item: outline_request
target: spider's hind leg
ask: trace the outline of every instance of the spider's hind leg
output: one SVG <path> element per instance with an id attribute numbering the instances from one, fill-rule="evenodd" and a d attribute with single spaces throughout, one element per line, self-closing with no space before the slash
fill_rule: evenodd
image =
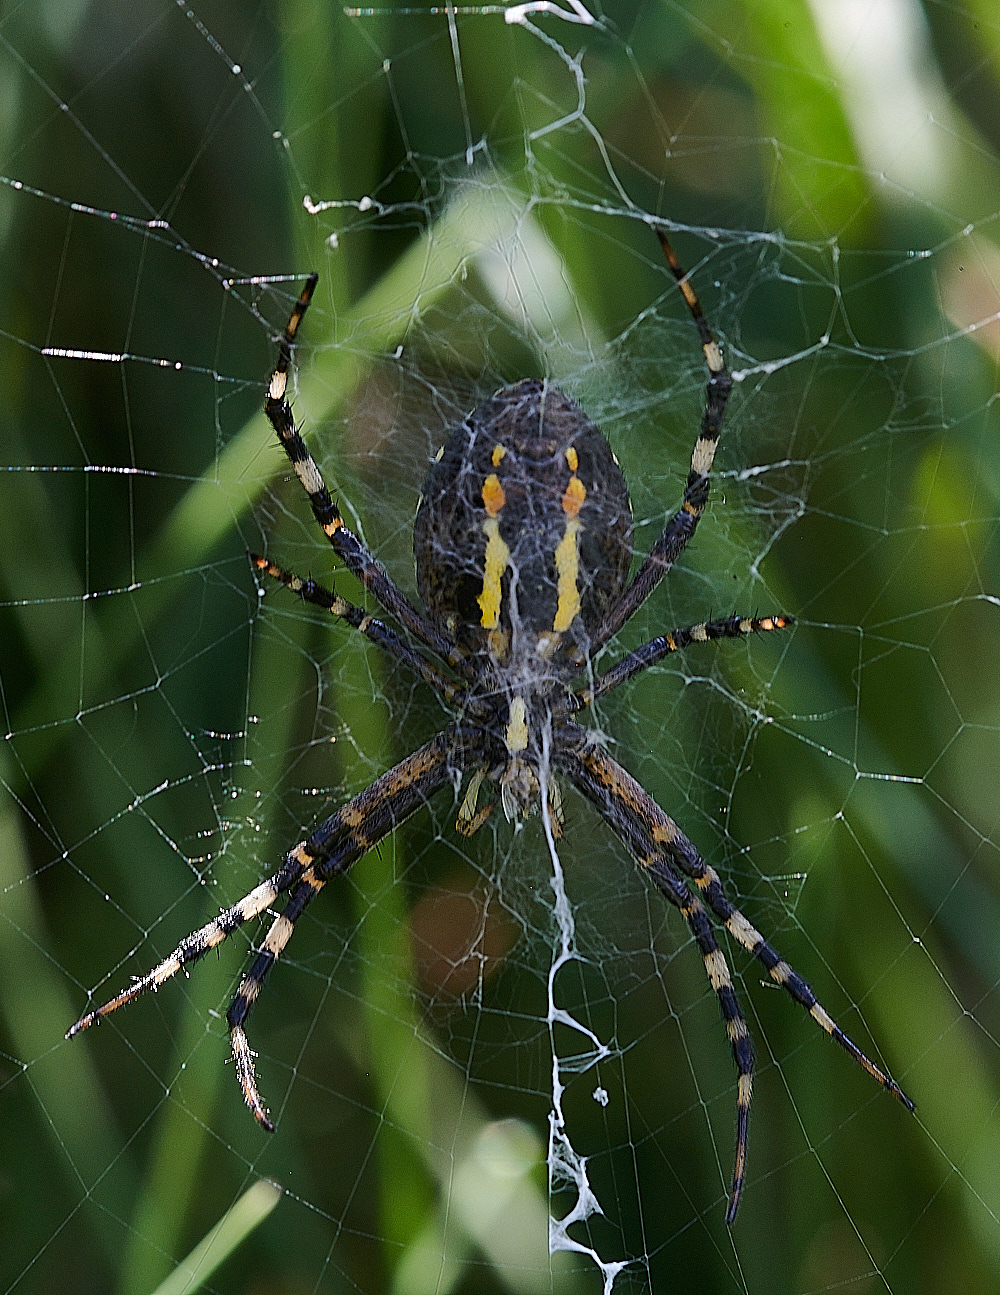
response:
<path id="1" fill-rule="evenodd" d="M 295 887 L 285 909 L 273 921 L 250 970 L 244 977 L 228 1009 L 227 1019 L 236 1071 L 247 1105 L 259 1123 L 270 1133 L 275 1128 L 259 1094 L 251 1050 L 243 1027 L 250 1010 L 258 997 L 269 972 L 293 935 L 296 923 L 311 900 L 319 893 L 325 882 L 317 876 L 314 868 L 309 868 Z"/>
<path id="2" fill-rule="evenodd" d="M 662 894 L 680 909 L 702 955 L 707 975 L 718 1000 L 738 1077 L 737 1088 L 737 1123 L 736 1146 L 726 1222 L 731 1225 L 734 1221 L 740 1204 L 746 1171 L 750 1113 L 755 1055 L 746 1020 L 739 1002 L 725 955 L 719 945 L 704 905 L 670 866 L 653 852 L 641 862 Z"/>
<path id="3" fill-rule="evenodd" d="M 916 1110 L 915 1104 L 892 1078 L 871 1061 L 842 1029 L 821 1004 L 808 984 L 773 948 L 726 895 L 714 869 L 703 863 L 704 873 L 696 882 L 713 911 L 733 937 L 765 967 L 771 979 L 807 1010 L 812 1019 L 846 1051 L 877 1082 L 895 1097 L 911 1112 Z"/>
<path id="4" fill-rule="evenodd" d="M 269 973 L 293 935 L 297 921 L 326 882 L 343 873 L 450 782 L 453 769 L 461 770 L 477 758 L 476 737 L 457 728 L 446 730 L 388 771 L 324 821 L 295 851 L 310 862 L 301 874 L 282 913 L 275 917 L 253 963 L 233 999 L 227 1014 L 237 1075 L 247 1104 L 259 1123 L 270 1132 L 274 1127 L 258 1091 L 251 1049 L 245 1033 L 246 1021 Z"/>
<path id="5" fill-rule="evenodd" d="M 643 841 L 651 835 L 659 855 L 692 880 L 710 910 L 736 940 L 765 967 L 771 979 L 807 1010 L 812 1019 L 846 1051 L 886 1090 L 911 1111 L 915 1110 L 915 1104 L 892 1079 L 863 1053 L 819 1002 L 807 982 L 785 961 L 729 899 L 714 868 L 704 862 L 694 845 L 674 822 L 624 769 L 599 748 L 591 748 L 580 757 L 581 763 L 596 780 L 605 798 L 616 808 L 621 804 L 614 818 L 606 811 L 605 816 L 616 825 L 620 821 L 626 829 L 623 839 L 631 844 L 631 834 L 638 834 Z"/>
<path id="6" fill-rule="evenodd" d="M 702 953 L 708 976 L 718 996 L 739 1075 L 736 1163 L 727 1221 L 735 1217 L 744 1170 L 751 1088 L 752 1050 L 724 956 L 718 947 L 706 907 L 727 931 L 765 967 L 773 981 L 804 1007 L 815 1022 L 849 1054 L 876 1082 L 912 1112 L 916 1106 L 894 1080 L 863 1053 L 819 1002 L 808 984 L 767 942 L 725 894 L 717 872 L 703 861 L 693 844 L 634 778 L 575 725 L 567 725 L 564 737 L 567 752 L 559 761 L 576 786 L 596 807 L 661 892 L 681 910 Z"/>
<path id="7" fill-rule="evenodd" d="M 129 987 L 101 1006 L 85 1014 L 66 1032 L 66 1038 L 71 1038 L 147 992 L 156 991 L 179 971 L 203 957 L 209 950 L 218 946 L 241 926 L 266 910 L 278 897 L 297 882 L 310 861 L 302 852 L 301 846 L 297 846 L 287 856 L 285 865 L 275 876 L 260 884 L 251 892 L 207 924 L 183 939 L 172 953 L 144 976 L 135 980 Z"/>

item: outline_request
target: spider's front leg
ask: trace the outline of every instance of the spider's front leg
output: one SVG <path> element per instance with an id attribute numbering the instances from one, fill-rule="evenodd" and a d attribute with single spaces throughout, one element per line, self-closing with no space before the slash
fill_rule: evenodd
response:
<path id="1" fill-rule="evenodd" d="M 347 526 L 326 484 L 319 466 L 309 451 L 295 423 L 288 397 L 288 385 L 293 349 L 299 328 L 311 302 L 319 277 L 314 273 L 309 276 L 295 305 L 281 339 L 277 364 L 269 382 L 264 403 L 264 411 L 308 498 L 315 518 L 338 558 L 391 615 L 420 643 L 431 650 L 466 679 L 472 681 L 472 669 L 463 652 L 421 614 L 398 588 L 365 544 Z"/>
<path id="2" fill-rule="evenodd" d="M 692 453 L 688 478 L 680 508 L 670 519 L 625 590 L 611 605 L 589 639 L 588 652 L 591 657 L 614 637 L 656 588 L 692 539 L 708 500 L 711 471 L 733 382 L 722 352 L 711 331 L 699 301 L 663 229 L 656 227 L 654 231 L 696 326 L 709 372 L 704 408 L 698 435 Z"/>
<path id="3" fill-rule="evenodd" d="M 556 762 L 598 810 L 662 892 L 681 911 L 704 958 L 706 971 L 717 994 L 739 1076 L 737 1107 L 737 1144 L 734 1171 L 726 1220 L 732 1224 L 738 1208 L 745 1172 L 749 1113 L 752 1091 L 753 1050 L 726 961 L 711 928 L 705 904 L 733 937 L 764 966 L 770 977 L 806 1009 L 813 1020 L 862 1066 L 886 1090 L 912 1112 L 916 1106 L 895 1081 L 865 1055 L 822 1006 L 805 980 L 782 958 L 726 896 L 717 873 L 703 861 L 693 844 L 632 776 L 599 747 L 588 742 L 586 731 L 570 724 L 566 726 L 565 749 Z"/>

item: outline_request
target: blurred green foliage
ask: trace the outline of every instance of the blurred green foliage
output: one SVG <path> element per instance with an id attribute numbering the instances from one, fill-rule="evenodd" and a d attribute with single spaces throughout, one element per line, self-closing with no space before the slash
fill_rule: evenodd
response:
<path id="1" fill-rule="evenodd" d="M 445 796 L 314 904 L 255 1013 L 251 1033 L 279 1131 L 267 1140 L 244 1110 L 226 1058 L 224 1011 L 255 931 L 114 1021 L 68 1045 L 65 1028 L 257 881 L 306 830 L 443 723 L 443 715 L 391 662 L 249 577 L 247 546 L 325 578 L 332 570 L 258 407 L 298 274 L 317 267 L 322 283 L 303 338 L 298 410 L 349 516 L 404 586 L 413 589 L 408 532 L 426 460 L 476 397 L 529 371 L 555 374 L 604 426 L 630 480 L 642 552 L 677 501 L 703 394 L 699 349 L 645 219 L 665 219 L 739 376 L 710 513 L 683 566 L 624 635 L 627 643 L 712 613 L 786 608 L 800 619 L 793 636 L 669 662 L 600 712 L 622 759 L 696 840 L 750 916 L 919 1103 L 910 1120 L 732 951 L 759 1056 L 748 1189 L 735 1229 L 723 1227 L 735 1091 L 726 1044 L 696 951 L 589 809 L 573 800 L 563 851 L 583 957 L 558 984 L 562 1003 L 621 1051 L 568 1086 L 564 1106 L 604 1214 L 573 1232 L 608 1258 L 631 1258 L 615 1290 L 990 1292 L 1000 1276 L 1000 958 L 997 856 L 997 370 L 1000 23 L 988 4 L 877 3 L 842 61 L 850 6 L 729 0 L 611 5 L 592 28 L 537 14 L 530 29 L 492 13 L 348 12 L 311 0 L 244 6 L 52 0 L 6 10 L 0 23 L 0 388 L 5 466 L 0 503 L 0 686 L 7 739 L 0 755 L 0 1291 L 226 1292 L 599 1290 L 586 1261 L 546 1263 L 546 1213 L 565 1214 L 572 1194 L 545 1195 L 551 1068 L 544 982 L 553 939 L 546 847 L 537 823 L 457 842 Z M 447 941 L 483 929 L 481 980 Z M 496 285 L 516 280 L 526 295 L 504 305 Z"/>

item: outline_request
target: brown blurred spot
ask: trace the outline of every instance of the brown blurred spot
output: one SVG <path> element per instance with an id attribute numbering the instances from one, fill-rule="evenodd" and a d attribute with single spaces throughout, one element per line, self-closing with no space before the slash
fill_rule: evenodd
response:
<path id="1" fill-rule="evenodd" d="M 411 927 L 417 968 L 423 990 L 432 999 L 440 996 L 458 998 L 498 971 L 516 939 L 516 926 L 496 900 L 495 893 L 478 878 L 461 873 L 423 897 L 411 913 Z"/>

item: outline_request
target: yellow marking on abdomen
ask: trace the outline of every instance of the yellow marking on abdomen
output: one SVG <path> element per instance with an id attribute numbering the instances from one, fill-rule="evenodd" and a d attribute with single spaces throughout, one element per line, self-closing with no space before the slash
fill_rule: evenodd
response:
<path id="1" fill-rule="evenodd" d="M 488 629 L 495 629 L 499 623 L 502 593 L 501 580 L 510 558 L 510 550 L 500 535 L 498 521 L 491 515 L 482 525 L 487 538 L 484 562 L 482 591 L 477 600 L 481 610 L 481 626 Z M 484 502 L 486 493 L 484 486 Z"/>
<path id="2" fill-rule="evenodd" d="M 491 460 L 493 466 L 497 468 L 506 454 L 506 450 L 504 446 L 498 443 L 494 448 L 492 453 Z"/>
<path id="3" fill-rule="evenodd" d="M 578 455 L 575 447 L 571 446 L 565 450 L 565 457 L 570 470 L 575 473 L 578 467 Z"/>
<path id="4" fill-rule="evenodd" d="M 579 477 L 572 475 L 562 498 L 562 509 L 570 517 L 577 516 L 586 498 L 586 489 Z"/>
<path id="5" fill-rule="evenodd" d="M 504 490 L 496 474 L 492 472 L 485 480 L 482 490 L 482 498 L 489 518 L 493 518 L 501 511 L 506 502 Z"/>
<path id="6" fill-rule="evenodd" d="M 580 610 L 581 603 L 578 582 L 579 565 L 578 536 L 581 526 L 575 518 L 571 518 L 567 523 L 564 535 L 555 552 L 555 561 L 558 580 L 558 603 L 553 625 L 554 631 L 562 633 L 567 630 Z"/>

